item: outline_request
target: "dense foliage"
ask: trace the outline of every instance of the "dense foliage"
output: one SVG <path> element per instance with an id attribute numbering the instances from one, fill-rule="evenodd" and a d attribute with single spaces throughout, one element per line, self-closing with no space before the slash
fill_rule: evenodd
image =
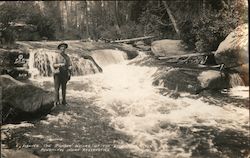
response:
<path id="1" fill-rule="evenodd" d="M 239 25 L 247 21 L 247 11 L 246 0 L 181 0 L 175 1 L 171 0 L 161 1 L 117 1 L 42 1 L 38 2 L 30 1 L 1 2 L 0 7 L 0 33 L 7 42 L 13 42 L 16 37 L 19 40 L 29 40 L 54 39 L 58 40 L 71 39 L 85 39 L 89 38 L 94 40 L 101 39 L 121 39 L 152 35 L 160 39 L 166 38 L 183 40 L 184 44 L 190 49 L 194 49 L 199 52 L 203 52 L 214 51 L 222 40 L 235 28 Z M 28 26 L 23 28 L 16 31 L 15 23 L 24 23 Z M 33 29 L 27 29 L 29 25 Z"/>
<path id="2" fill-rule="evenodd" d="M 13 43 L 16 38 L 20 40 L 40 40 L 43 38 L 54 39 L 55 30 L 56 26 L 56 22 L 53 16 L 49 16 L 45 14 L 42 13 L 39 6 L 33 2 L 30 1 L 26 2 L 22 1 L 14 2 L 9 1 L 4 3 L 0 6 L 0 32 L 4 41 L 1 43 Z"/>
<path id="3" fill-rule="evenodd" d="M 244 5 L 243 1 L 238 0 L 227 4 L 225 3 L 220 7 L 216 9 L 212 8 L 206 9 L 202 15 L 197 18 L 197 17 L 192 20 L 188 20 L 184 22 L 181 28 L 182 32 L 181 35 L 181 39 L 187 44 L 190 49 L 195 49 L 199 52 L 206 52 L 215 51 L 219 45 L 231 31 L 237 27 L 237 26 L 247 22 L 247 11 Z"/>

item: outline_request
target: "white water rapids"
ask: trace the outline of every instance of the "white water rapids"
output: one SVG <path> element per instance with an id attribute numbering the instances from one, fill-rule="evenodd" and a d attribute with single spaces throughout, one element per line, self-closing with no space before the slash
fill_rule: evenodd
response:
<path id="1" fill-rule="evenodd" d="M 152 86 L 153 78 L 153 74 L 158 70 L 155 68 L 143 67 L 124 64 L 111 65 L 104 68 L 104 73 L 77 79 L 83 82 L 87 82 L 91 81 L 93 90 L 92 92 L 69 90 L 69 96 L 90 98 L 97 97 L 95 105 L 108 111 L 111 116 L 111 120 L 110 125 L 132 137 L 134 141 L 121 147 L 128 148 L 140 155 L 147 153 L 153 157 L 170 157 L 174 155 L 177 157 L 190 157 L 194 146 L 185 151 L 184 148 L 189 145 L 183 138 L 182 128 L 185 127 L 189 129 L 193 132 L 200 130 L 200 126 L 217 129 L 221 131 L 228 130 L 228 129 L 242 132 L 248 135 L 248 129 L 246 128 L 249 124 L 249 111 L 245 108 L 240 108 L 233 105 L 229 104 L 223 106 L 210 104 L 203 101 L 202 98 L 196 99 L 192 99 L 188 97 L 182 97 L 178 99 L 173 99 L 167 96 L 162 96 L 159 92 L 157 87 Z M 170 140 L 176 140 L 180 142 L 180 144 L 175 146 L 174 147 L 167 143 Z M 191 134 L 190 138 L 184 138 L 189 140 L 195 139 Z M 211 142 L 211 150 L 216 150 Z"/>
<path id="2" fill-rule="evenodd" d="M 74 76 L 68 83 L 67 97 L 71 100 L 77 99 L 88 100 L 92 100 L 94 104 L 91 106 L 96 106 L 107 111 L 110 116 L 110 126 L 123 133 L 131 137 L 131 141 L 126 143 L 122 142 L 119 148 L 124 149 L 128 149 L 141 157 L 188 157 L 192 156 L 192 152 L 205 144 L 210 153 L 219 153 L 218 145 L 217 147 L 213 140 L 217 136 L 216 133 L 222 133 L 228 131 L 239 133 L 247 137 L 249 133 L 249 110 L 243 107 L 234 106 L 234 103 L 226 103 L 214 104 L 204 101 L 203 97 L 193 97 L 189 94 L 182 94 L 177 100 L 168 96 L 164 96 L 159 92 L 159 88 L 152 85 L 154 76 L 158 70 L 156 67 L 152 67 L 140 66 L 128 64 L 130 62 L 124 60 L 123 62 L 107 65 L 103 69 L 103 73 L 94 74 L 83 76 Z M 229 95 L 238 97 L 249 98 L 249 87 L 236 87 L 228 91 Z M 43 77 L 36 81 L 42 85 L 47 81 L 52 82 L 52 78 Z M 205 136 L 201 134 L 202 132 L 206 132 Z M 136 60 L 144 56 L 138 56 Z M 83 87 L 83 85 L 88 85 L 88 87 Z M 201 142 L 205 142 L 203 145 Z"/>

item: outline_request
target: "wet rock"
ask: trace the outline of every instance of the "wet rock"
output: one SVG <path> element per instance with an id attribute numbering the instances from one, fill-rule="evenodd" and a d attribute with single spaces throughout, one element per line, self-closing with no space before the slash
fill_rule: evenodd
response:
<path id="1" fill-rule="evenodd" d="M 222 72 L 214 70 L 206 70 L 208 71 L 204 71 L 199 74 L 198 79 L 200 82 L 202 88 L 209 89 L 218 89 L 229 88 L 229 86 L 230 86 L 228 77 Z"/>
<path id="2" fill-rule="evenodd" d="M 122 43 L 120 44 L 114 44 L 115 47 L 122 51 L 126 52 L 128 59 L 132 59 L 136 57 L 138 54 L 138 52 L 136 48 L 131 45 Z"/>
<path id="3" fill-rule="evenodd" d="M 165 56 L 182 55 L 187 53 L 184 51 L 184 47 L 182 45 L 180 40 L 166 40 L 168 39 L 164 40 L 154 41 L 151 45 L 151 49 L 154 55 L 157 56 Z"/>
<path id="4" fill-rule="evenodd" d="M 174 70 L 170 70 L 165 73 L 163 73 L 159 76 L 157 78 L 153 84 L 156 85 L 160 84 L 161 85 L 168 88 L 168 89 L 173 90 L 180 92 L 186 92 L 195 93 L 201 89 L 203 89 L 202 88 L 197 78 L 199 71 L 183 69 L 172 69 Z"/>
<path id="5" fill-rule="evenodd" d="M 33 85 L 20 82 L 7 75 L 1 75 L 0 78 L 1 83 L 0 84 L 2 88 L 2 101 L 3 105 L 2 109 L 3 113 L 3 122 L 13 122 L 21 120 L 31 119 L 38 118 L 45 114 L 46 114 L 50 111 L 53 106 L 53 96 L 54 96 L 52 92 L 46 91 Z"/>
<path id="6" fill-rule="evenodd" d="M 218 90 L 226 88 L 230 87 L 229 86 L 229 80 L 225 74 L 220 74 L 220 72 L 212 70 L 206 71 L 198 69 L 197 69 L 178 68 L 180 69 L 174 69 L 170 70 L 165 73 L 163 73 L 157 77 L 153 83 L 155 85 L 159 85 L 167 88 L 174 91 L 174 92 L 178 94 L 177 92 L 188 92 L 194 94 L 201 92 L 203 90 Z"/>
<path id="7" fill-rule="evenodd" d="M 220 64 L 224 64 L 225 68 L 227 68 L 234 67 L 234 68 L 238 69 L 240 74 L 242 74 L 244 80 L 247 85 L 249 85 L 249 69 L 243 64 L 247 64 L 249 63 L 248 54 L 248 24 L 244 24 L 239 26 L 234 30 L 234 31 L 229 34 L 226 38 L 219 46 L 215 53 L 215 58 L 217 63 Z M 240 67 L 238 68 L 235 67 Z"/>
<path id="8" fill-rule="evenodd" d="M 147 45 L 142 41 L 137 41 L 139 42 L 135 42 L 134 46 L 144 51 L 148 51 L 152 48 L 151 47 Z"/>

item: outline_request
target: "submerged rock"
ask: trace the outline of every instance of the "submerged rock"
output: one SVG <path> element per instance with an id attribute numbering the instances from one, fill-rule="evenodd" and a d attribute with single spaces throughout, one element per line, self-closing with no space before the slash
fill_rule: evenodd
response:
<path id="1" fill-rule="evenodd" d="M 220 64 L 224 64 L 225 69 L 226 68 L 232 68 L 238 70 L 244 80 L 245 84 L 249 86 L 249 70 L 248 66 L 247 66 L 249 62 L 248 43 L 248 24 L 244 24 L 239 26 L 238 26 L 234 31 L 229 34 L 226 38 L 219 46 L 215 53 L 215 58 L 217 63 Z"/>
<path id="2" fill-rule="evenodd" d="M 46 91 L 40 88 L 33 85 L 20 82 L 7 75 L 2 75 L 0 76 L 2 91 L 2 101 L 3 105 L 2 109 L 3 113 L 3 122 L 7 121 L 12 121 L 14 122 L 19 120 L 32 119 L 36 118 L 48 113 L 51 109 L 53 106 L 53 92 Z"/>
<path id="3" fill-rule="evenodd" d="M 181 40 L 169 40 L 168 39 L 164 40 L 154 41 L 151 45 L 151 49 L 154 55 L 157 56 L 167 56 L 180 55 L 187 54 L 184 50 L 184 48 L 181 43 Z"/>

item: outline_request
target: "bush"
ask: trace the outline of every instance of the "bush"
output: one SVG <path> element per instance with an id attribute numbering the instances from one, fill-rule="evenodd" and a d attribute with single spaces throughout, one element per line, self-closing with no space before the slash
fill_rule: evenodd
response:
<path id="1" fill-rule="evenodd" d="M 119 36 L 116 30 L 115 26 L 111 26 L 107 28 L 99 27 L 97 28 L 97 32 L 100 32 L 100 34 L 99 36 L 103 38 L 110 39 L 114 40 L 118 38 L 116 37 L 120 37 L 122 39 L 132 38 L 144 36 L 143 31 L 143 26 L 134 22 L 128 22 L 120 27 L 121 33 Z"/>
<path id="2" fill-rule="evenodd" d="M 237 5 L 235 4 L 226 7 L 218 11 L 205 10 L 207 12 L 198 18 L 191 21 L 187 21 L 183 22 L 180 28 L 181 32 L 181 38 L 183 41 L 190 49 L 194 49 L 199 52 L 208 52 L 215 51 L 218 47 L 221 42 L 225 39 L 228 34 L 232 31 L 239 25 L 246 22 L 247 20 L 245 12 L 241 3 L 237 3 Z"/>
<path id="3" fill-rule="evenodd" d="M 29 24 L 31 24 L 37 27 L 37 31 L 40 37 L 40 38 L 45 37 L 47 37 L 49 39 L 55 39 L 55 33 L 56 29 L 55 31 L 56 25 L 55 20 L 51 17 L 46 16 L 41 13 L 37 13 L 32 15 L 31 15 L 26 22 Z"/>
<path id="4" fill-rule="evenodd" d="M 143 29 L 142 25 L 137 24 L 134 22 L 129 22 L 127 23 L 120 28 L 121 30 L 121 36 L 123 39 L 128 38 L 132 38 L 139 37 L 143 36 Z"/>

